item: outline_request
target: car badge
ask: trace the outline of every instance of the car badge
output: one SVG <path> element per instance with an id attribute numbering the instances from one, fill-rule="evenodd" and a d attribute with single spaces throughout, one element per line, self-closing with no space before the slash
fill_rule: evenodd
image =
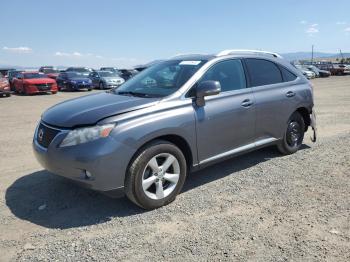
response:
<path id="1" fill-rule="evenodd" d="M 43 139 L 44 134 L 44 130 L 43 129 L 39 129 L 38 136 L 39 141 L 41 142 Z"/>

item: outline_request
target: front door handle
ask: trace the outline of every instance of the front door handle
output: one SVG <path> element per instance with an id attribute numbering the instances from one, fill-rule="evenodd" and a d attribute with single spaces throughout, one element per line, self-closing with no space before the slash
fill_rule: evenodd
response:
<path id="1" fill-rule="evenodd" d="M 296 93 L 292 91 L 288 91 L 286 94 L 287 97 L 293 97 L 297 94 Z"/>
<path id="2" fill-rule="evenodd" d="M 250 99 L 244 99 L 246 100 L 242 101 L 241 105 L 242 107 L 246 107 L 246 108 L 250 107 L 253 103 Z"/>

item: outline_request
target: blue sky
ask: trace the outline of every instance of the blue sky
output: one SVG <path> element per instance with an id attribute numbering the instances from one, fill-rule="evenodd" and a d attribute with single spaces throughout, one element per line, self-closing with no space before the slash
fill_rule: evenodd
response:
<path id="1" fill-rule="evenodd" d="M 336 4 L 329 1 L 314 0 L 304 1 L 297 0 L 245 1 L 221 0 L 177 0 L 173 1 L 159 0 L 137 1 L 101 0 L 97 1 L 87 0 L 45 0 L 12 0 L 1 3 L 0 20 L 1 27 L 0 48 L 0 64 L 30 66 L 51 65 L 83 65 L 97 67 L 104 65 L 126 67 L 160 58 L 166 58 L 179 53 L 215 53 L 221 50 L 230 48 L 259 49 L 281 52 L 308 51 L 314 43 L 316 51 L 337 53 L 341 48 L 344 52 L 350 52 L 350 0 L 337 0 Z"/>

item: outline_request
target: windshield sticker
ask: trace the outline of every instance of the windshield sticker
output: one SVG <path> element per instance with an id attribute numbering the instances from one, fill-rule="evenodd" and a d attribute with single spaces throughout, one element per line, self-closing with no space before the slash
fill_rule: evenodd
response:
<path id="1" fill-rule="evenodd" d="M 180 65 L 197 65 L 201 63 L 201 61 L 183 61 L 178 64 Z"/>

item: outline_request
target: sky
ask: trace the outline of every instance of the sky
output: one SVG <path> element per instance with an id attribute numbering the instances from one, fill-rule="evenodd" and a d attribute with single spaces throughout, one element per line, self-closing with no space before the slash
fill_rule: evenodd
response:
<path id="1" fill-rule="evenodd" d="M 225 49 L 262 49 L 281 53 L 301 51 L 310 51 L 313 43 L 317 52 L 338 53 L 340 48 L 344 52 L 350 52 L 350 0 L 337 0 L 335 4 L 330 1 L 312 0 L 305 1 L 297 0 L 251 0 L 247 1 L 221 0 L 146 0 L 131 1 L 109 0 L 50 0 L 3 0 L 0 9 L 0 65 L 37 66 L 43 65 L 82 66 L 98 67 L 103 66 L 129 67 L 158 59 L 162 59 L 185 53 L 216 53 Z"/>

